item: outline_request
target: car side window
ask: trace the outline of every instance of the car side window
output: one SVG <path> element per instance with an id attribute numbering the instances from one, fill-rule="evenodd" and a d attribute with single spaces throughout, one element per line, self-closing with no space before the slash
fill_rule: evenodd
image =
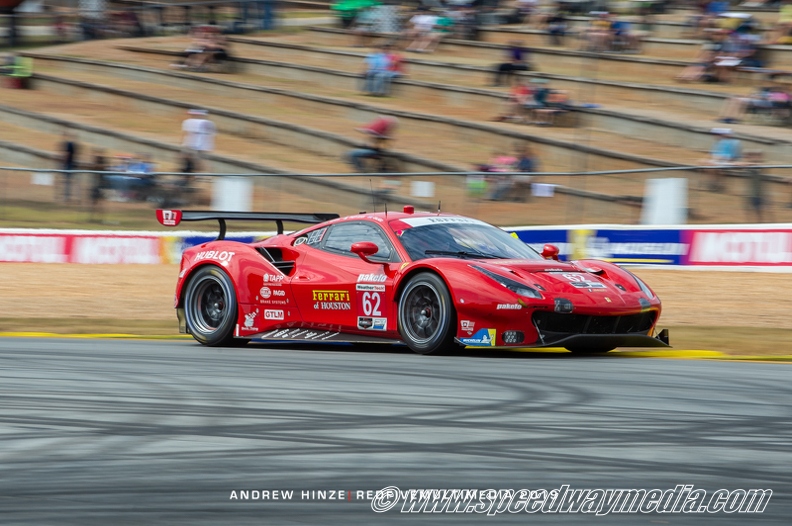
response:
<path id="1" fill-rule="evenodd" d="M 377 253 L 369 258 L 373 260 L 385 261 L 390 260 L 395 253 L 391 244 L 382 231 L 376 226 L 372 224 L 361 222 L 347 223 L 337 224 L 331 227 L 325 238 L 322 249 L 334 252 L 357 256 L 351 252 L 351 245 L 356 242 L 367 241 L 374 243 L 379 249 Z"/>

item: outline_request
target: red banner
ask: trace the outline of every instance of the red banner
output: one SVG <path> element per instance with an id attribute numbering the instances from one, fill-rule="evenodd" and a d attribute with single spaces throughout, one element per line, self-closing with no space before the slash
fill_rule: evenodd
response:
<path id="1" fill-rule="evenodd" d="M 683 264 L 694 265 L 741 266 L 792 266 L 792 229 L 733 229 L 711 230 L 682 230 L 683 240 L 689 244 L 688 256 L 683 259 Z"/>
<path id="2" fill-rule="evenodd" d="M 63 263 L 112 264 L 157 264 L 163 262 L 160 253 L 160 238 L 156 236 L 128 235 L 33 233 L 0 233 L 0 262 Z"/>

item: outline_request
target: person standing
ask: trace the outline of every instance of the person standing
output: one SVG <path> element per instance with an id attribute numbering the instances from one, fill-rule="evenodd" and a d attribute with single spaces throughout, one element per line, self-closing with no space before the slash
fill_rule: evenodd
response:
<path id="1" fill-rule="evenodd" d="M 109 182 L 105 173 L 100 173 L 108 171 L 107 162 L 104 150 L 100 148 L 95 148 L 93 161 L 90 168 L 93 172 L 93 182 L 91 190 L 91 204 L 89 222 L 102 222 L 103 208 L 101 202 L 104 197 L 104 191 L 109 188 Z"/>
<path id="2" fill-rule="evenodd" d="M 206 110 L 192 109 L 188 111 L 189 117 L 182 122 L 182 147 L 192 152 L 197 162 L 196 170 L 207 172 L 210 170 L 210 164 L 206 157 L 209 153 L 213 152 L 216 132 L 216 128 L 213 122 L 206 118 L 208 113 Z"/>
<path id="3" fill-rule="evenodd" d="M 499 64 L 495 71 L 494 81 L 493 86 L 500 86 L 504 78 L 508 81 L 510 81 L 514 72 L 523 71 L 529 71 L 531 68 L 528 59 L 528 53 L 520 41 L 514 41 L 509 44 L 509 47 L 506 51 L 506 62 Z"/>
<path id="4" fill-rule="evenodd" d="M 63 141 L 61 145 L 61 153 L 62 151 L 61 161 L 62 169 L 68 172 L 63 172 L 63 180 L 64 184 L 63 191 L 63 198 L 66 203 L 70 202 L 73 178 L 74 174 L 70 171 L 75 170 L 79 151 L 79 147 L 75 135 L 69 129 L 63 132 Z"/>

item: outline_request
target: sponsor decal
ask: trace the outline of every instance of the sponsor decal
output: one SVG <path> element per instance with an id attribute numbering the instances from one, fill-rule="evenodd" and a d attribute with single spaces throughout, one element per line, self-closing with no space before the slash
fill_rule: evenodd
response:
<path id="1" fill-rule="evenodd" d="M 314 303 L 314 310 L 342 310 L 346 311 L 351 310 L 351 304 L 348 302 L 326 302 L 323 301 Z"/>
<path id="2" fill-rule="evenodd" d="M 317 229 L 297 238 L 294 243 L 295 247 L 299 245 L 304 244 L 312 245 L 317 244 L 322 240 L 327 228 Z"/>
<path id="3" fill-rule="evenodd" d="M 386 281 L 387 277 L 385 274 L 359 274 L 357 281 L 359 283 L 370 282 L 377 283 L 381 283 Z"/>
<path id="4" fill-rule="evenodd" d="M 257 309 L 252 312 L 245 314 L 245 319 L 244 326 L 245 330 L 252 331 L 258 331 L 258 329 L 255 325 L 255 319 L 258 315 L 260 311 Z"/>
<path id="5" fill-rule="evenodd" d="M 356 286 L 356 290 L 358 291 L 381 292 L 385 292 L 385 285 L 369 284 L 362 284 L 358 283 Z"/>
<path id="6" fill-rule="evenodd" d="M 363 317 L 358 317 L 358 328 L 362 330 L 374 330 L 383 331 L 387 330 L 387 318 L 377 318 L 367 317 Z"/>
<path id="7" fill-rule="evenodd" d="M 230 262 L 235 254 L 235 252 L 210 250 L 211 251 L 206 251 L 200 252 L 194 257 L 194 262 L 196 262 L 208 259 L 215 260 L 225 263 Z"/>
<path id="8" fill-rule="evenodd" d="M 284 310 L 269 309 L 265 309 L 264 312 L 264 320 L 284 320 Z"/>
<path id="9" fill-rule="evenodd" d="M 522 305 L 518 304 L 497 304 L 496 310 L 520 310 L 522 309 Z"/>
<path id="10" fill-rule="evenodd" d="M 284 279 L 284 275 L 272 274 L 263 274 L 263 282 L 274 286 L 281 285 Z"/>
<path id="11" fill-rule="evenodd" d="M 461 320 L 461 329 L 469 334 L 469 335 L 473 333 L 475 326 L 475 322 L 468 320 Z"/>
<path id="12" fill-rule="evenodd" d="M 158 219 L 161 224 L 165 226 L 176 226 L 180 223 L 182 215 L 182 210 L 157 210 L 156 213 Z"/>
<path id="13" fill-rule="evenodd" d="M 318 341 L 327 340 L 339 335 L 338 332 L 297 328 L 291 329 L 279 329 L 263 334 L 262 339 L 298 340 L 316 340 Z"/>
<path id="14" fill-rule="evenodd" d="M 496 336 L 496 329 L 481 329 L 471 337 L 467 338 L 460 338 L 460 341 L 467 346 L 486 347 L 491 346 L 495 346 Z"/>
<path id="15" fill-rule="evenodd" d="M 604 284 L 596 282 L 572 282 L 571 285 L 576 288 L 581 289 L 588 289 L 591 291 L 599 289 L 601 290 L 606 288 Z"/>
<path id="16" fill-rule="evenodd" d="M 325 301 L 346 302 L 350 302 L 350 296 L 349 291 L 341 290 L 312 290 L 313 297 L 313 301 Z"/>
<path id="17" fill-rule="evenodd" d="M 261 302 L 266 304 L 275 305 L 284 305 L 288 304 L 288 299 L 269 299 L 272 298 L 282 298 L 286 296 L 285 290 L 277 288 L 271 289 L 268 287 L 261 287 L 260 292 Z"/>
<path id="18" fill-rule="evenodd" d="M 569 281 L 572 286 L 579 289 L 606 289 L 605 285 L 596 281 L 589 281 L 589 277 L 587 274 L 577 273 L 561 273 L 560 276 Z"/>
<path id="19" fill-rule="evenodd" d="M 448 217 L 442 216 L 431 216 L 429 217 L 417 217 L 402 219 L 403 222 L 413 227 L 425 226 L 435 224 L 468 224 L 487 225 L 487 223 L 474 219 L 464 217 L 452 216 Z"/>

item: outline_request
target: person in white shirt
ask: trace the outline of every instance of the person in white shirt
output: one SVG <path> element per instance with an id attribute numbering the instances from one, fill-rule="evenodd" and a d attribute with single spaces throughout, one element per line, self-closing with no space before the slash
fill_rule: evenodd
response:
<path id="1" fill-rule="evenodd" d="M 205 155 L 213 151 L 216 132 L 216 128 L 213 122 L 205 118 L 208 113 L 206 110 L 192 109 L 188 111 L 189 117 L 182 122 L 182 137 L 181 142 L 182 146 L 193 153 L 195 158 L 199 159 L 200 167 L 197 171 L 209 171 L 209 165 Z"/>
<path id="2" fill-rule="evenodd" d="M 432 41 L 432 32 L 439 18 L 423 8 L 420 8 L 418 13 L 409 20 L 413 27 L 408 31 L 407 36 L 413 40 L 406 49 L 408 51 L 422 52 L 426 51 L 429 45 Z"/>

